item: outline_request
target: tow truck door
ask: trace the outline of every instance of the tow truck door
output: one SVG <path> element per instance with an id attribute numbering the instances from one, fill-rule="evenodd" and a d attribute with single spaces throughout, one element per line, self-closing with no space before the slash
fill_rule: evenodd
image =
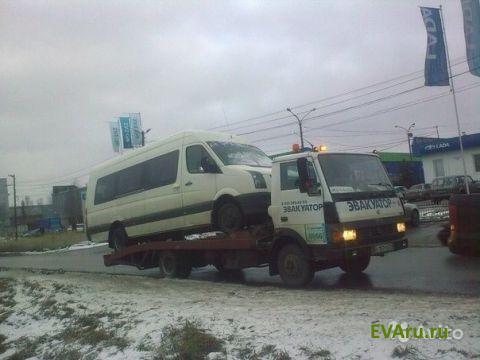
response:
<path id="1" fill-rule="evenodd" d="M 280 205 L 278 211 L 279 227 L 292 229 L 302 236 L 307 243 L 312 244 L 326 244 L 327 240 L 324 217 L 323 204 L 323 196 L 322 187 L 319 181 L 319 177 L 315 169 L 314 163 L 310 160 L 308 162 L 308 171 L 317 189 L 309 193 L 301 193 L 299 187 L 299 178 L 297 164 L 296 160 L 280 163 Z"/>

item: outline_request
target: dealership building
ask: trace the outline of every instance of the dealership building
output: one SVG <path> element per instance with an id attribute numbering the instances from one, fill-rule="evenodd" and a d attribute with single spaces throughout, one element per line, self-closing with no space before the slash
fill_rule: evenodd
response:
<path id="1" fill-rule="evenodd" d="M 444 176 L 463 175 L 463 165 L 461 156 L 459 140 L 458 137 L 448 138 L 413 137 L 412 150 L 415 155 L 420 157 L 422 161 L 425 180 L 426 183 L 431 183 L 434 178 Z M 480 180 L 480 132 L 475 134 L 463 135 L 462 140 L 466 165 L 467 174 L 471 176 L 474 180 Z"/>

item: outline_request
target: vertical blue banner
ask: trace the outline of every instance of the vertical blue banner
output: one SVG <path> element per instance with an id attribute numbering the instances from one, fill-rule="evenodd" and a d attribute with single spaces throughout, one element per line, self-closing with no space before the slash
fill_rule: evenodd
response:
<path id="1" fill-rule="evenodd" d="M 132 146 L 137 147 L 142 146 L 142 129 L 141 118 L 140 113 L 131 113 L 132 114 L 129 114 L 130 119 L 130 123 L 132 142 Z"/>
<path id="2" fill-rule="evenodd" d="M 440 10 L 436 8 L 420 7 L 421 12 L 427 33 L 427 47 L 425 63 L 425 86 L 445 86 L 449 85 L 449 79 L 446 54 L 445 49 L 444 37 L 440 14 Z"/>
<path id="3" fill-rule="evenodd" d="M 479 76 L 480 78 L 480 0 L 461 0 L 464 24 L 464 30 L 466 46 L 466 52 L 469 69 L 472 75 Z"/>
<path id="4" fill-rule="evenodd" d="M 109 123 L 111 138 L 112 145 L 114 152 L 119 152 L 120 150 L 120 128 L 118 122 L 119 121 L 111 121 Z"/>
<path id="5" fill-rule="evenodd" d="M 128 149 L 133 148 L 130 124 L 130 118 L 128 117 L 120 117 L 119 120 L 122 135 L 123 143 L 123 147 L 124 149 Z"/>

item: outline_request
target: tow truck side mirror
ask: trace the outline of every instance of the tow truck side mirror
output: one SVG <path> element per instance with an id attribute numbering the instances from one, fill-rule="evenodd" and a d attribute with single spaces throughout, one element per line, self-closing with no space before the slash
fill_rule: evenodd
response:
<path id="1" fill-rule="evenodd" d="M 297 168 L 299 176 L 299 179 L 298 186 L 301 193 L 305 193 L 308 192 L 311 186 L 312 182 L 310 178 L 309 177 L 307 166 L 307 160 L 304 156 L 303 158 L 298 158 L 297 161 Z"/>

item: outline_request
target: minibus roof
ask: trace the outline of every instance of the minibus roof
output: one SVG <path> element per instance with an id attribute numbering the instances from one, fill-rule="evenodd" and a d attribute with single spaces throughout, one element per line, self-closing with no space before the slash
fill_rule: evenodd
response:
<path id="1" fill-rule="evenodd" d="M 249 143 L 242 138 L 232 134 L 200 130 L 186 130 L 171 135 L 160 140 L 156 140 L 146 145 L 145 146 L 115 157 L 93 167 L 90 173 L 95 173 L 105 168 L 135 157 L 150 151 L 167 143 L 177 141 L 190 136 L 195 138 L 200 141 L 226 141 L 224 142 L 232 141 L 240 143 Z"/>

